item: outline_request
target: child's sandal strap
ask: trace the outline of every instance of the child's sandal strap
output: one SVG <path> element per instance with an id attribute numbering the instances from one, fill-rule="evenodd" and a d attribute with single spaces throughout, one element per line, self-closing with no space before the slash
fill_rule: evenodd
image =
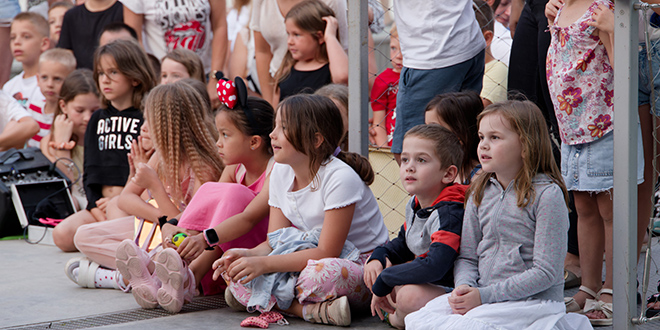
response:
<path id="1" fill-rule="evenodd" d="M 583 285 L 579 287 L 579 291 L 582 291 L 588 294 L 593 298 L 597 298 L 599 294 L 587 287 Z"/>
<path id="2" fill-rule="evenodd" d="M 603 288 L 598 292 L 598 296 L 600 296 L 602 294 L 606 294 L 613 295 L 613 290 L 609 288 Z"/>

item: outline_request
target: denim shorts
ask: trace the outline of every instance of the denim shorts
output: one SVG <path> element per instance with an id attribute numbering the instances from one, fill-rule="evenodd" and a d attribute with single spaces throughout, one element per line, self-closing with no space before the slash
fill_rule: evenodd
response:
<path id="1" fill-rule="evenodd" d="M 442 68 L 425 70 L 408 68 L 404 67 L 401 72 L 397 96 L 396 113 L 396 122 L 391 149 L 393 153 L 401 153 L 403 138 L 406 132 L 417 125 L 426 123 L 424 110 L 429 101 L 438 94 L 468 90 L 473 90 L 480 94 L 482 88 L 485 56 L 485 49 L 473 57 L 463 62 L 448 67 Z"/>
<path id="2" fill-rule="evenodd" d="M 649 69 L 649 62 L 647 58 L 647 51 L 645 43 L 639 43 L 639 69 L 638 92 L 638 105 L 650 104 L 651 84 Z M 660 116 L 660 40 L 651 40 L 651 61 L 650 65 L 652 70 L 653 79 L 652 80 L 653 87 L 655 94 L 655 111 L 651 110 L 651 115 Z"/>
<path id="3" fill-rule="evenodd" d="M 601 138 L 589 143 L 573 145 L 562 144 L 561 149 L 561 172 L 568 191 L 575 191 L 602 192 L 613 188 L 614 156 L 613 147 L 614 143 L 613 132 L 610 132 Z M 637 163 L 637 184 L 643 183 L 644 162 L 643 153 L 643 146 L 641 136 L 641 128 L 638 124 Z"/>
<path id="4" fill-rule="evenodd" d="M 21 10 L 18 0 L 0 0 L 0 27 L 9 27 L 13 19 Z"/>

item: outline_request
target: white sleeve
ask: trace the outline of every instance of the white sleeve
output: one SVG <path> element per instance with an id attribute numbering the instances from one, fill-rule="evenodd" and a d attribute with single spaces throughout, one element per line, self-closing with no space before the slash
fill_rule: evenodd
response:
<path id="1" fill-rule="evenodd" d="M 261 10 L 263 0 L 254 0 L 252 6 L 252 12 L 249 25 L 250 29 L 253 31 L 261 32 L 260 24 L 260 20 Z"/>
<path id="2" fill-rule="evenodd" d="M 365 187 L 365 183 L 361 179 L 357 173 L 349 166 L 344 165 L 327 172 L 322 179 L 321 186 L 324 205 L 324 211 L 340 208 L 356 203 L 362 199 Z M 333 162 L 342 162 L 338 159 L 334 159 Z"/>
<path id="3" fill-rule="evenodd" d="M 141 0 L 119 0 L 122 4 L 122 5 L 130 10 L 136 14 L 145 14 L 145 7 L 143 2 L 145 1 Z"/>
<path id="4" fill-rule="evenodd" d="M 25 117 L 30 117 L 29 113 L 18 103 L 15 99 L 4 92 L 0 92 L 0 131 L 2 131 L 7 124 L 12 120 L 17 121 Z"/>
<path id="5" fill-rule="evenodd" d="M 282 209 L 281 200 L 280 202 L 279 196 L 285 194 L 285 184 L 284 179 L 285 175 L 283 172 L 284 169 L 283 166 L 289 166 L 284 164 L 275 163 L 272 169 L 270 174 L 269 191 L 269 198 L 268 202 L 269 206 L 275 207 L 281 209 Z"/>

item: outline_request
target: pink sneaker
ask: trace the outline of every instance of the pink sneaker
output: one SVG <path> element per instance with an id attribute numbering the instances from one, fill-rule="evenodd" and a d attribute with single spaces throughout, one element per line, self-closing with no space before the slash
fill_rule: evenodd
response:
<path id="1" fill-rule="evenodd" d="M 151 261 L 147 253 L 136 245 L 133 240 L 126 239 L 119 245 L 116 255 L 116 263 L 118 269 L 125 279 L 129 281 L 132 288 L 132 293 L 137 303 L 143 308 L 152 309 L 158 307 L 157 294 L 160 284 L 157 278 L 148 271 L 148 266 Z"/>
<path id="2" fill-rule="evenodd" d="M 155 272 L 162 285 L 157 294 L 157 301 L 164 309 L 172 313 L 176 313 L 180 311 L 185 303 L 190 302 L 195 294 L 196 289 L 194 276 L 191 270 L 185 265 L 177 252 L 173 249 L 167 248 L 156 255 L 155 260 L 156 267 Z"/>

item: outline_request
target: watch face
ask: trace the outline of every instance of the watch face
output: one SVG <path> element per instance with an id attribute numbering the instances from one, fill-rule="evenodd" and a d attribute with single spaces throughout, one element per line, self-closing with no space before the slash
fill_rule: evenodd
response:
<path id="1" fill-rule="evenodd" d="M 219 80 L 223 78 L 224 76 L 223 72 L 221 71 L 213 71 L 216 73 L 214 73 L 216 80 Z"/>

